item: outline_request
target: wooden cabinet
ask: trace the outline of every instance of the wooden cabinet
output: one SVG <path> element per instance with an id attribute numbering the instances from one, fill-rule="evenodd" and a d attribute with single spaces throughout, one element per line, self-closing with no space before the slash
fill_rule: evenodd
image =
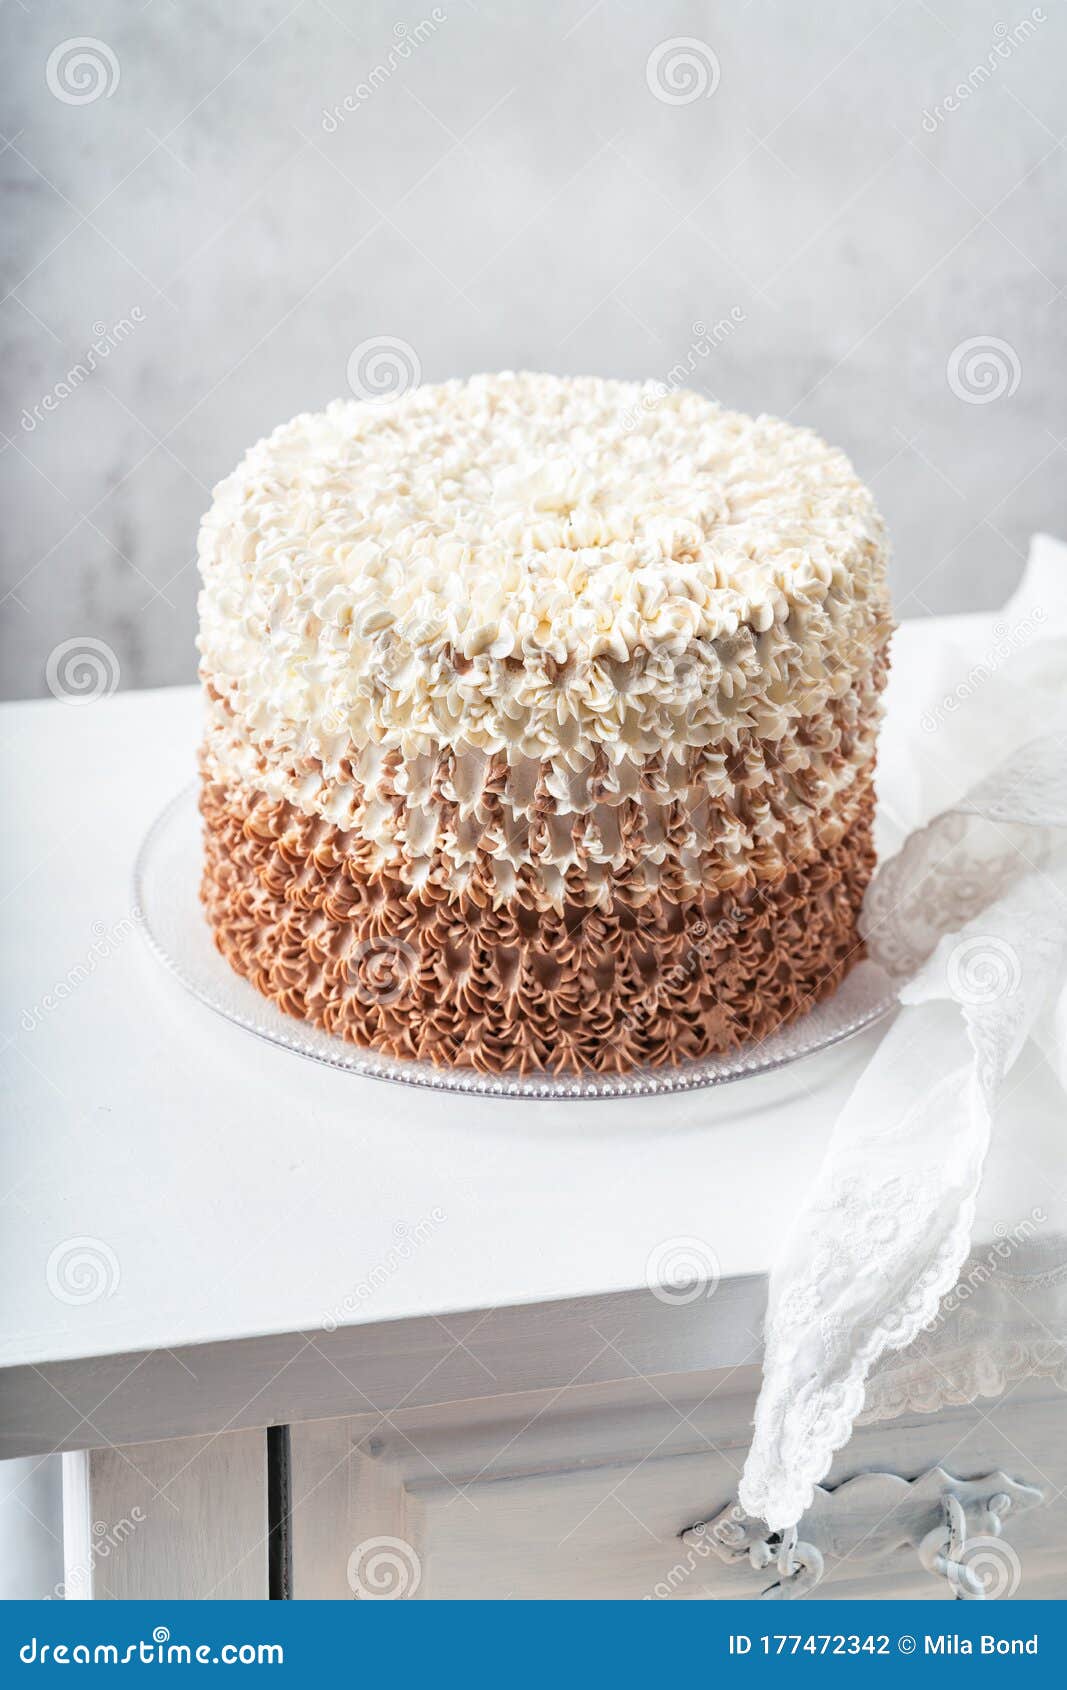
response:
<path id="1" fill-rule="evenodd" d="M 640 1599 L 755 1598 L 776 1579 L 744 1559 L 726 1564 L 705 1544 L 684 1543 L 681 1533 L 732 1501 L 746 1448 L 759 1375 L 752 1365 L 712 1372 L 627 1378 L 395 1409 L 293 1424 L 289 1433 L 289 1560 L 294 1598 L 585 1598 Z M 924 1569 L 913 1544 L 892 1542 L 907 1507 L 892 1485 L 846 1486 L 856 1475 L 881 1473 L 912 1480 L 939 1466 L 961 1482 L 1001 1472 L 1011 1484 L 1034 1489 L 1003 1521 L 1016 1596 L 1057 1597 L 1067 1593 L 1067 1522 L 1061 1493 L 1067 1482 L 1067 1398 L 1045 1380 L 995 1401 L 861 1427 L 826 1482 L 837 1504 L 832 1537 L 841 1553 L 827 1551 L 818 1596 L 951 1599 L 951 1585 Z M 268 1595 L 270 1574 L 266 1435 L 255 1429 L 67 1456 L 69 1593 L 114 1596 Z M 92 1575 L 77 1588 L 78 1567 L 89 1564 Z"/>

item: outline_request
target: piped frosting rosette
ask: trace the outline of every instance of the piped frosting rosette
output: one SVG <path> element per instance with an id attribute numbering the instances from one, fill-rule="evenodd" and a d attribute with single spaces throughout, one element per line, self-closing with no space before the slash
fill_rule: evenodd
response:
<path id="1" fill-rule="evenodd" d="M 697 1054 L 762 1035 L 830 990 L 858 952 L 854 917 L 870 866 L 871 776 L 890 622 L 882 522 L 846 459 L 808 431 L 728 412 L 695 394 L 590 379 L 507 374 L 424 388 L 392 403 L 338 403 L 276 429 L 219 488 L 201 531 L 200 653 L 209 709 L 202 762 L 208 839 L 204 900 L 224 954 L 285 1008 L 387 1052 L 490 1067 L 625 1067 Z M 377 993 L 366 986 L 357 949 L 397 946 L 397 979 Z M 804 933 L 787 938 L 800 896 Z"/>

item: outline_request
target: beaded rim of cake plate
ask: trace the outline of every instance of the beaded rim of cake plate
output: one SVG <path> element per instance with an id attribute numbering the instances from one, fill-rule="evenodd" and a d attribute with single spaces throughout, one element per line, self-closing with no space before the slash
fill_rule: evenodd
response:
<path id="1" fill-rule="evenodd" d="M 196 782 L 178 792 L 153 821 L 139 849 L 133 872 L 134 904 L 139 926 L 152 953 L 192 996 L 238 1027 L 306 1059 L 366 1078 L 460 1094 L 540 1101 L 646 1097 L 704 1089 L 771 1072 L 851 1038 L 890 1014 L 898 1002 L 886 974 L 870 961 L 862 962 L 848 974 L 837 991 L 796 1020 L 759 1042 L 700 1060 L 620 1074 L 491 1074 L 468 1068 L 437 1067 L 425 1061 L 385 1056 L 287 1016 L 232 969 L 215 945 L 200 902 L 201 836 Z"/>

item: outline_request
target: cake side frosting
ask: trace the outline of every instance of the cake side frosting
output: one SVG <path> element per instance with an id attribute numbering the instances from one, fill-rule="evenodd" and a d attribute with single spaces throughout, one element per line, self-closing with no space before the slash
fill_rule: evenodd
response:
<path id="1" fill-rule="evenodd" d="M 334 830 L 279 803 L 247 799 L 205 782 L 202 799 L 206 840 L 203 897 L 218 946 L 233 968 L 286 1013 L 383 1054 L 492 1073 L 617 1072 L 689 1061 L 765 1038 L 831 993 L 862 953 L 855 924 L 874 861 L 871 839 L 873 797 L 869 777 L 861 783 L 852 813 L 822 849 L 776 878 L 680 899 L 669 885 L 646 895 L 622 876 L 607 909 L 584 907 L 580 897 L 557 912 L 541 909 L 532 882 L 521 883 L 508 903 L 494 907 L 475 884 L 454 899 L 430 883 L 415 891 L 399 876 L 365 870 Z"/>
<path id="2" fill-rule="evenodd" d="M 477 877 L 497 902 L 511 895 L 520 875 L 534 870 L 544 906 L 561 904 L 577 871 L 587 899 L 604 903 L 621 868 L 653 890 L 664 877 L 690 889 L 711 879 L 724 888 L 755 873 L 763 880 L 813 853 L 835 819 L 846 813 L 874 755 L 885 661 L 786 741 L 763 743 L 745 730 L 729 746 L 696 748 L 636 764 L 591 764 L 561 785 L 551 765 L 509 765 L 502 755 L 446 750 L 405 763 L 396 753 L 353 756 L 343 777 L 332 780 L 262 756 L 243 739 L 239 728 L 216 704 L 206 735 L 201 762 L 207 779 L 288 803 L 337 826 L 368 870 L 393 869 L 415 886 L 430 878 L 457 893 Z"/>

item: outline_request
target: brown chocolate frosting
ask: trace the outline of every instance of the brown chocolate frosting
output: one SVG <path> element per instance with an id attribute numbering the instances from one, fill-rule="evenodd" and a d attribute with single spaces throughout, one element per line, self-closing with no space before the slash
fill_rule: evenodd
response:
<path id="1" fill-rule="evenodd" d="M 535 873 L 521 870 L 511 897 L 495 900 L 491 864 L 478 864 L 461 892 L 449 891 L 450 866 L 442 857 L 414 887 L 398 867 L 370 868 L 356 838 L 277 799 L 204 776 L 201 803 L 205 824 L 203 899 L 218 947 L 233 968 L 286 1013 L 382 1054 L 492 1072 L 620 1072 L 687 1061 L 764 1038 L 832 992 L 863 953 L 855 922 L 874 865 L 872 765 L 860 773 L 815 830 L 797 826 L 793 852 L 755 860 L 724 884 L 712 851 L 705 851 L 701 886 L 665 867 L 650 886 L 638 856 L 591 892 L 577 868 L 568 872 L 563 907 L 547 907 Z"/>

